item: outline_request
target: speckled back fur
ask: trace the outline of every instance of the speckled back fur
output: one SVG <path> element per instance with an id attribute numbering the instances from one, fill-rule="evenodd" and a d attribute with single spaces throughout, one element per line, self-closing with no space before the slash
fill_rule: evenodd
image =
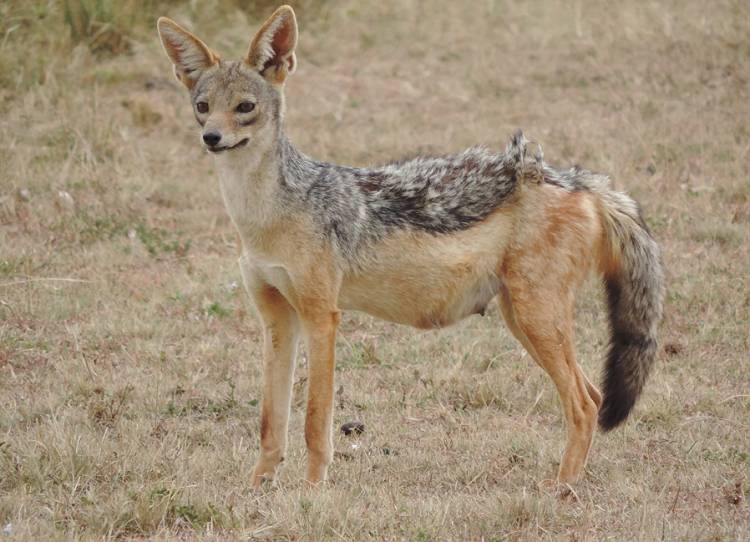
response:
<path id="1" fill-rule="evenodd" d="M 359 168 L 335 165 L 310 159 L 296 150 L 287 139 L 281 147 L 281 177 L 287 196 L 309 209 L 322 231 L 335 245 L 343 258 L 354 258 L 360 250 L 389 232 L 398 229 L 410 229 L 437 234 L 450 233 L 468 228 L 508 202 L 525 172 L 524 163 L 526 140 L 520 130 L 511 140 L 504 152 L 493 152 L 484 147 L 473 147 L 459 153 L 441 156 L 420 157 L 371 168 Z"/>

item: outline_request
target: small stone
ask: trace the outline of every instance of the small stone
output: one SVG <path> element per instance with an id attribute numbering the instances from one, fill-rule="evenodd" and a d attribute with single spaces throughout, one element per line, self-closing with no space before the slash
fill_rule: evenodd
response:
<path id="1" fill-rule="evenodd" d="M 30 201 L 31 196 L 30 191 L 26 188 L 22 188 L 18 190 L 17 195 L 19 200 L 26 202 Z"/>
<path id="2" fill-rule="evenodd" d="M 62 190 L 58 190 L 58 202 L 61 208 L 64 208 L 70 210 L 74 209 L 75 205 L 75 201 L 69 192 Z"/>
<path id="3" fill-rule="evenodd" d="M 3 533 L 7 534 L 11 534 L 13 529 L 12 523 L 7 523 L 3 528 Z"/>
<path id="4" fill-rule="evenodd" d="M 364 424 L 360 421 L 352 421 L 344 423 L 341 427 L 341 432 L 345 435 L 357 434 L 361 434 L 364 432 L 365 428 Z"/>

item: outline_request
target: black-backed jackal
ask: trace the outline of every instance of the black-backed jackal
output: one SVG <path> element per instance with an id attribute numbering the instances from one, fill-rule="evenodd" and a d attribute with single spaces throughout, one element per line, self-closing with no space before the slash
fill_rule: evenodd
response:
<path id="1" fill-rule="evenodd" d="M 360 310 L 390 321 L 426 328 L 446 326 L 477 312 L 497 297 L 506 325 L 535 361 L 549 373 L 559 393 L 567 425 L 567 441 L 557 477 L 561 482 L 574 483 L 584 467 L 597 420 L 605 431 L 624 421 L 641 391 L 656 353 L 656 329 L 661 313 L 664 287 L 659 249 L 643 221 L 637 204 L 625 194 L 611 190 L 607 178 L 578 168 L 559 170 L 526 153 L 526 141 L 519 131 L 502 153 L 476 147 L 454 155 L 418 158 L 371 168 L 344 167 L 313 160 L 296 149 L 283 133 L 284 83 L 296 66 L 297 24 L 291 7 L 282 6 L 261 26 L 241 61 L 225 61 L 192 34 L 167 18 L 158 19 L 158 30 L 177 77 L 187 87 L 205 148 L 215 155 L 223 198 L 241 240 L 240 264 L 244 282 L 262 320 L 264 379 L 260 429 L 260 454 L 251 477 L 254 485 L 273 476 L 285 453 L 295 357 L 300 336 L 308 346 L 309 370 L 305 435 L 308 452 L 306 478 L 311 484 L 324 480 L 333 456 L 332 434 L 335 340 L 340 310 Z M 605 365 L 602 395 L 577 365 L 573 345 L 574 293 L 591 268 L 605 278 L 612 340 Z"/>

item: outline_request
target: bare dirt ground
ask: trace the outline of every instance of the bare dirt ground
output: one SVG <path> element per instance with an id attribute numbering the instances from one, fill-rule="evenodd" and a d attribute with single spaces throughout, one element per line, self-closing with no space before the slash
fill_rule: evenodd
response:
<path id="1" fill-rule="evenodd" d="M 557 165 L 579 164 L 612 175 L 616 186 L 636 196 L 664 250 L 669 289 L 659 360 L 641 401 L 625 427 L 597 437 L 576 500 L 563 501 L 537 487 L 554 476 L 563 444 L 563 423 L 552 383 L 505 330 L 496 309 L 441 332 L 418 332 L 355 314 L 345 315 L 338 344 L 336 425 L 358 418 L 367 426 L 363 436 L 336 436 L 336 458 L 327 487 L 311 490 L 301 482 L 305 457 L 302 430 L 306 361 L 299 359 L 291 426 L 291 448 L 277 485 L 253 494 L 247 475 L 258 450 L 259 328 L 241 289 L 234 234 L 221 202 L 211 157 L 202 152 L 186 93 L 175 81 L 153 30 L 156 16 L 166 14 L 192 28 L 225 56 L 240 56 L 272 3 L 125 2 L 4 2 L 0 10 L 0 540 L 102 539 L 455 540 L 555 539 L 740 540 L 750 539 L 750 355 L 750 3 L 735 1 L 570 2 L 449 1 L 299 2 L 299 70 L 287 84 L 287 132 L 303 151 L 322 159 L 364 166 L 420 152 L 449 152 L 480 142 L 500 149 L 517 127 L 542 144 L 548 161 Z M 581 364 L 596 378 L 608 340 L 599 285 L 592 279 L 578 302 L 577 346 Z"/>

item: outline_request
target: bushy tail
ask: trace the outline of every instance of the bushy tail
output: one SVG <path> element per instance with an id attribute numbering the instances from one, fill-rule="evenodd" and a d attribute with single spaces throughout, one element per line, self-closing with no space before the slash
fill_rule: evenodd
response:
<path id="1" fill-rule="evenodd" d="M 664 277 L 659 248 L 644 222 L 637 203 L 624 194 L 607 189 L 599 190 L 605 234 L 603 254 L 601 265 L 605 283 L 609 315 L 611 338 L 603 375 L 603 401 L 598 420 L 600 427 L 606 431 L 615 427 L 626 419 L 641 392 L 657 352 L 656 330 L 661 317 L 664 292 Z"/>

